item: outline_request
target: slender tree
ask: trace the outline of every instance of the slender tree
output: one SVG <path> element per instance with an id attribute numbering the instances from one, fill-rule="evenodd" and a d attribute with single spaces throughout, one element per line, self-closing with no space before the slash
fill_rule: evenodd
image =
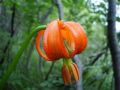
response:
<path id="1" fill-rule="evenodd" d="M 14 28 L 15 20 L 16 8 L 15 3 L 14 3 L 11 9 L 12 13 L 11 16 L 10 29 L 10 38 L 7 43 L 4 49 L 3 50 L 4 55 L 3 56 L 0 61 L 0 64 L 3 64 L 5 56 L 9 47 L 11 39 L 14 35 L 15 31 Z"/>
<path id="2" fill-rule="evenodd" d="M 78 56 L 76 55 L 73 59 L 73 60 L 77 65 L 79 69 L 81 80 L 80 78 L 79 83 L 78 81 L 75 85 L 75 90 L 83 90 L 82 83 L 82 73 L 83 69 L 82 71 L 82 65 Z M 63 5 L 62 4 L 61 0 L 55 0 L 55 3 L 58 9 L 59 18 L 60 20 L 64 19 Z M 70 90 L 70 86 L 67 86 L 63 89 L 66 90 Z"/>
<path id="3" fill-rule="evenodd" d="M 111 54 L 113 66 L 114 75 L 115 83 L 115 90 L 120 90 L 120 49 L 119 49 L 117 37 L 116 32 L 115 22 L 116 20 L 116 0 L 108 0 L 108 28 L 107 26 L 108 32 L 107 34 L 108 38 L 107 36 L 108 40 L 108 43 Z"/>

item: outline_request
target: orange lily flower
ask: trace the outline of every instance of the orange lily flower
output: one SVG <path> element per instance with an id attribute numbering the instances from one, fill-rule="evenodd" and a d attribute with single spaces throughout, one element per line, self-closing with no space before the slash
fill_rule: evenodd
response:
<path id="1" fill-rule="evenodd" d="M 65 64 L 64 62 L 62 69 L 62 74 L 63 80 L 65 84 L 72 84 L 73 81 L 77 81 L 81 78 L 80 77 L 79 71 L 76 64 L 71 61 L 73 60 L 67 60 L 69 59 L 65 60 L 67 59 L 64 60 Z"/>
<path id="2" fill-rule="evenodd" d="M 71 84 L 73 80 L 76 81 L 78 81 L 80 77 L 79 72 L 79 71 L 76 64 L 72 62 L 73 61 L 68 58 L 72 58 L 75 54 L 79 54 L 80 53 L 86 48 L 87 44 L 87 37 L 85 32 L 83 28 L 80 24 L 73 22 L 64 22 L 60 20 L 55 20 L 48 24 L 48 25 L 45 30 L 43 30 L 39 31 L 36 37 L 35 44 L 36 42 L 36 48 L 40 56 L 42 56 L 45 60 L 52 61 L 59 60 L 57 59 L 63 58 L 64 64 L 63 62 L 62 72 L 62 76 L 65 84 Z M 42 39 L 42 44 L 43 48 L 44 49 L 40 48 L 41 43 L 40 41 Z M 41 38 L 43 37 L 43 39 Z"/>
<path id="3" fill-rule="evenodd" d="M 83 28 L 80 24 L 73 22 L 64 22 L 60 20 L 55 20 L 53 21 L 49 24 L 48 25 L 45 30 L 39 31 L 36 37 L 35 44 L 36 42 L 36 48 L 40 56 L 42 56 L 45 60 L 52 61 L 59 60 L 57 59 L 64 58 L 72 58 L 75 54 L 79 54 L 80 53 L 86 48 L 87 44 L 87 37 L 85 32 Z M 43 42 L 42 40 L 43 50 L 40 48 L 41 43 L 40 45 L 40 40 L 42 37 L 43 35 Z M 43 51 L 44 49 L 44 53 Z"/>

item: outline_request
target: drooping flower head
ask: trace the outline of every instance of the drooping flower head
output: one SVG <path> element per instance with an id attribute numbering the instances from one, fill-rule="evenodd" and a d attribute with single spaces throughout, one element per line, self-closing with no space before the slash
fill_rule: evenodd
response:
<path id="1" fill-rule="evenodd" d="M 72 58 L 75 54 L 79 54 L 80 53 L 86 48 L 87 44 L 87 37 L 85 32 L 83 28 L 80 24 L 73 22 L 64 22 L 59 20 L 55 20 L 55 21 L 50 22 L 50 25 L 49 23 L 45 30 L 39 31 L 37 36 L 36 39 L 36 48 L 38 52 L 40 55 L 41 56 L 46 60 L 53 61 L 57 60 L 61 58 Z M 40 47 L 40 37 L 41 39 L 43 35 L 43 39 L 42 43 L 44 51 L 44 54 L 42 51 Z"/>
<path id="2" fill-rule="evenodd" d="M 75 56 L 75 55 L 80 53 L 86 48 L 87 44 L 87 37 L 85 32 L 83 28 L 80 24 L 73 22 L 64 22 L 60 20 L 55 20 L 51 22 L 50 22 L 46 28 L 47 29 L 39 31 L 36 37 L 35 44 L 36 44 L 36 48 L 40 56 L 42 56 L 45 60 L 52 61 L 59 60 L 57 59 L 63 58 L 64 60 L 62 70 L 62 76 L 65 84 L 70 84 L 74 81 L 78 81 L 80 77 L 78 68 L 76 64 L 71 61 L 73 60 L 69 59 Z M 42 48 L 39 46 L 42 45 Z M 40 41 L 42 38 L 42 42 Z"/>

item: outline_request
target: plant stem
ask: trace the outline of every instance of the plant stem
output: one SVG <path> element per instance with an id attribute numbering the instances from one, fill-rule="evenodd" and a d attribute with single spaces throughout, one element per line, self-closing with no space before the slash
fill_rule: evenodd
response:
<path id="1" fill-rule="evenodd" d="M 47 73 L 47 74 L 45 78 L 45 80 L 48 80 L 50 73 L 51 73 L 54 66 L 55 62 L 52 62 L 52 63 L 48 72 Z"/>
<path id="2" fill-rule="evenodd" d="M 17 53 L 13 59 L 11 63 L 8 67 L 1 80 L 0 81 L 0 90 L 2 89 L 9 78 L 12 73 L 15 69 L 19 60 L 25 49 L 26 49 L 30 42 L 33 36 L 40 30 L 42 30 L 46 28 L 46 25 L 41 25 L 43 26 L 39 26 L 33 29 L 33 30 L 22 44 L 20 48 Z"/>
<path id="3" fill-rule="evenodd" d="M 71 65 L 72 61 L 72 60 L 67 58 L 63 58 L 63 63 L 69 66 L 70 63 Z"/>

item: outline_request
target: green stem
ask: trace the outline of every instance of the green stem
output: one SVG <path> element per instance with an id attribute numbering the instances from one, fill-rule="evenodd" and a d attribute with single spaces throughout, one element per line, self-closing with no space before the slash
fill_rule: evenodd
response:
<path id="1" fill-rule="evenodd" d="M 46 28 L 46 25 L 41 25 L 43 26 L 39 26 L 33 29 L 33 30 L 22 44 L 20 48 L 17 53 L 13 59 L 11 63 L 8 67 L 1 80 L 0 81 L 0 90 L 2 89 L 9 78 L 12 73 L 15 69 L 19 60 L 25 49 L 26 49 L 30 42 L 33 36 L 40 30 L 42 30 Z"/>
<path id="2" fill-rule="evenodd" d="M 63 63 L 67 65 L 70 65 L 72 62 L 72 60 L 67 58 L 63 58 Z"/>

